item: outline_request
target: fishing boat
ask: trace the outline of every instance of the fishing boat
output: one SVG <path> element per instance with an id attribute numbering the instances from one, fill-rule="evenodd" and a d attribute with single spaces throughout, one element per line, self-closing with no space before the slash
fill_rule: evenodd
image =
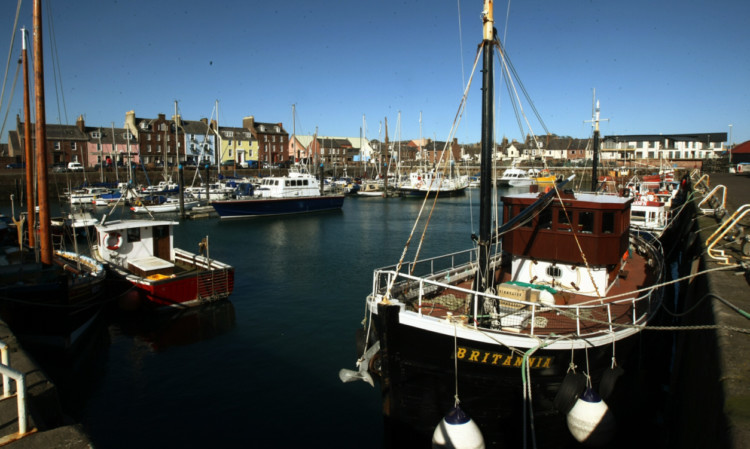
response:
<path id="1" fill-rule="evenodd" d="M 179 308 L 195 306 L 229 297 L 233 290 L 234 282 L 234 267 L 209 257 L 208 236 L 199 245 L 202 254 L 196 254 L 173 246 L 173 228 L 178 222 L 162 220 L 147 220 L 133 219 L 107 222 L 101 222 L 96 225 L 97 236 L 93 251 L 95 258 L 101 262 L 105 263 L 110 272 L 136 287 L 139 299 L 145 299 L 147 305 L 157 308 Z"/>
<path id="2" fill-rule="evenodd" d="M 342 381 L 362 380 L 374 385 L 379 382 L 388 443 L 404 447 L 407 434 L 413 439 L 411 447 L 427 446 L 432 437 L 433 447 L 525 447 L 565 447 L 578 441 L 587 444 L 605 443 L 616 436 L 617 413 L 629 406 L 633 396 L 619 377 L 629 375 L 642 329 L 653 320 L 661 304 L 664 263 L 659 241 L 647 233 L 630 230 L 630 210 L 634 199 L 593 193 L 575 193 L 565 187 L 574 177 L 555 182 L 551 189 L 530 188 L 530 192 L 502 195 L 502 213 L 493 214 L 492 168 L 494 141 L 493 49 L 502 48 L 493 27 L 492 0 L 486 0 L 484 9 L 482 131 L 479 230 L 470 249 L 423 260 L 407 258 L 408 243 L 397 264 L 374 270 L 371 293 L 366 298 L 366 317 L 357 334 L 358 359 L 355 370 L 343 369 L 338 373 Z M 493 227 L 494 217 L 502 217 L 501 223 Z"/>
<path id="3" fill-rule="evenodd" d="M 337 210 L 342 208 L 345 196 L 341 194 L 322 194 L 318 179 L 308 171 L 304 165 L 296 163 L 289 168 L 287 175 L 264 177 L 259 187 L 244 192 L 240 192 L 235 199 L 213 201 L 211 204 L 222 219 L 233 219 L 263 216 L 282 215 Z"/>
<path id="4" fill-rule="evenodd" d="M 33 39 L 36 124 L 35 129 L 35 149 L 32 150 L 28 65 L 26 46 L 26 30 L 22 30 L 24 79 L 25 160 L 29 162 L 24 169 L 27 182 L 26 215 L 17 221 L 14 210 L 12 219 L 18 239 L 3 242 L 1 250 L 3 262 L 0 266 L 0 313 L 17 337 L 26 343 L 64 349 L 69 349 L 82 339 L 102 311 L 105 288 L 105 273 L 103 265 L 89 257 L 73 252 L 54 250 L 48 193 L 45 106 L 41 29 L 41 0 L 35 0 L 33 10 L 34 35 Z M 38 205 L 34 203 L 34 170 L 37 170 L 36 187 Z"/>

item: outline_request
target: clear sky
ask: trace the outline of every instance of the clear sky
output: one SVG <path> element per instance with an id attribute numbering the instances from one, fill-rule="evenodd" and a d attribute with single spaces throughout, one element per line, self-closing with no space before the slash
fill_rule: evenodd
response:
<path id="1" fill-rule="evenodd" d="M 123 126 L 126 111 L 135 110 L 138 117 L 172 116 L 176 100 L 181 117 L 196 120 L 214 115 L 217 100 L 220 126 L 241 126 L 243 117 L 252 115 L 260 122 L 280 122 L 292 133 L 292 104 L 296 104 L 296 133 L 357 137 L 365 121 L 367 138 L 383 138 L 386 117 L 390 139 L 419 139 L 422 112 L 421 136 L 446 140 L 481 37 L 481 0 L 288 0 L 284 1 L 106 0 L 51 0 L 45 8 L 53 14 L 44 16 L 47 123 L 72 123 L 82 114 L 88 126 Z M 731 132 L 734 143 L 750 140 L 750 25 L 750 2 L 743 0 L 519 0 L 495 2 L 496 28 L 527 91 L 550 133 L 585 138 L 591 135 L 592 89 L 601 101 L 602 134 L 657 134 Z M 481 77 L 476 74 L 465 116 L 455 136 L 463 143 L 479 141 Z M 9 110 L 8 102 L 21 44 L 16 38 L 0 118 L 10 110 L 2 142 L 22 110 L 22 83 L 19 78 Z M 498 88 L 504 95 L 499 101 L 498 137 L 523 138 L 505 90 Z M 0 41 L 4 74 L 17 0 L 3 0 L 0 18 Z M 19 26 L 31 27 L 32 0 L 23 0 Z M 545 133 L 525 103 L 534 134 Z M 53 36 L 59 65 L 53 64 L 49 37 Z"/>

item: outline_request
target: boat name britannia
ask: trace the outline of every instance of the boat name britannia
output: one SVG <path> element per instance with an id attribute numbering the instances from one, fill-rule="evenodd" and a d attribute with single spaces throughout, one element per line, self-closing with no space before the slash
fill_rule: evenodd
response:
<path id="1" fill-rule="evenodd" d="M 515 367 L 519 368 L 522 366 L 523 356 L 486 351 L 482 351 L 466 347 L 457 347 L 456 355 L 459 360 L 477 363 L 509 367 Z M 529 368 L 536 369 L 550 368 L 553 357 L 529 357 Z"/>

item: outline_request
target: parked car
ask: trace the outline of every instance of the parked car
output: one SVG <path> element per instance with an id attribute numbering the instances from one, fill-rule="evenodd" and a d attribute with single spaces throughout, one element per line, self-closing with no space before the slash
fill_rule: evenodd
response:
<path id="1" fill-rule="evenodd" d="M 9 163 L 11 164 L 7 164 L 6 167 L 8 169 L 16 169 L 25 168 L 25 163 Z"/>
<path id="2" fill-rule="evenodd" d="M 69 164 L 68 162 L 67 170 L 75 172 L 76 171 L 84 171 L 84 169 L 83 165 L 79 162 L 70 162 Z"/>
<path id="3" fill-rule="evenodd" d="M 61 163 L 57 163 L 53 164 L 52 168 L 52 172 L 57 173 L 63 173 L 67 171 L 67 164 L 63 162 Z"/>
<path id="4" fill-rule="evenodd" d="M 235 161 L 233 160 L 226 160 L 228 161 L 223 161 L 221 164 L 222 167 L 234 167 L 235 165 Z"/>

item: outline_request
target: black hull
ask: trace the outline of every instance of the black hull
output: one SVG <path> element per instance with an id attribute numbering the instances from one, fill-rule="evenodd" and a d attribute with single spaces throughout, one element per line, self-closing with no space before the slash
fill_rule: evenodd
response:
<path id="1" fill-rule="evenodd" d="M 453 406 L 456 384 L 454 364 L 454 337 L 418 329 L 398 323 L 398 306 L 380 306 L 376 320 L 377 336 L 381 345 L 380 353 L 371 364 L 371 371 L 380 381 L 386 430 L 387 447 L 429 447 L 435 427 Z M 505 357 L 511 354 L 506 347 L 459 339 L 455 343 L 461 352 L 464 347 L 477 352 L 476 361 L 469 362 L 470 354 L 459 355 L 458 370 L 458 391 L 461 407 L 481 428 L 486 447 L 523 447 L 524 436 L 530 446 L 532 436 L 528 408 L 524 406 L 524 392 L 521 367 L 522 353 Z M 576 447 L 577 443 L 567 428 L 566 413 L 557 409 L 573 405 L 578 394 L 558 394 L 571 362 L 575 364 L 577 373 L 590 372 L 594 391 L 600 391 L 602 377 L 611 368 L 613 346 L 606 345 L 585 350 L 538 350 L 530 357 L 533 422 L 537 447 Z M 630 408 L 627 379 L 620 377 L 606 402 L 615 415 Z M 617 342 L 616 351 L 618 366 L 626 368 L 628 356 L 640 340 L 640 333 Z M 499 361 L 493 365 L 493 358 Z"/>
<path id="2" fill-rule="evenodd" d="M 57 266 L 43 266 L 39 264 L 27 264 L 22 267 L 10 265 L 0 275 L 2 282 L 0 289 L 0 316 L 20 339 L 30 343 L 67 349 L 73 346 L 83 334 L 93 323 L 102 310 L 107 289 L 104 278 L 80 277 Z"/>

